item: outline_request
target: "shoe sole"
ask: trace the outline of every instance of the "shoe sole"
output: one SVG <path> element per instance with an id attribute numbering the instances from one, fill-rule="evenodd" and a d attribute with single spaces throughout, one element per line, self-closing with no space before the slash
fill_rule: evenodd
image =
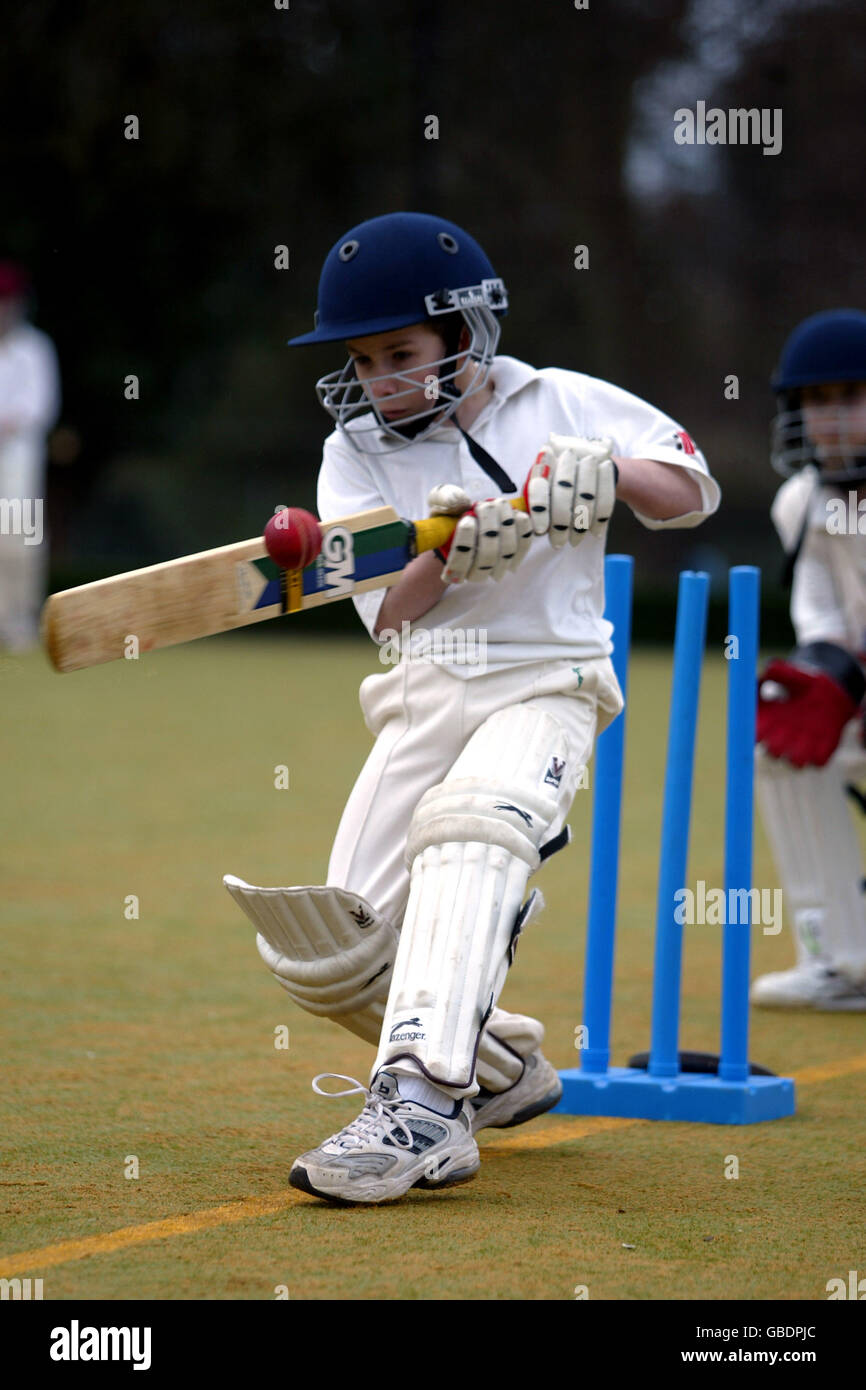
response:
<path id="1" fill-rule="evenodd" d="M 550 1110 L 558 1103 L 562 1096 L 562 1087 L 561 1083 L 538 1102 L 531 1103 L 518 1112 L 509 1120 L 499 1124 L 484 1127 L 505 1128 L 513 1127 L 524 1123 Z"/>
<path id="2" fill-rule="evenodd" d="M 822 1012 L 866 1012 L 866 998 L 856 997 L 848 1000 L 832 1001 L 780 1000 L 768 1000 L 754 999 L 750 1001 L 754 1007 L 768 1009 L 795 1011 Z"/>
<path id="3" fill-rule="evenodd" d="M 437 1190 L 466 1183 L 474 1179 L 480 1168 L 480 1157 L 473 1167 L 455 1170 L 444 1178 L 436 1181 L 426 1178 L 422 1178 L 416 1181 L 412 1186 L 428 1190 Z"/>
<path id="4" fill-rule="evenodd" d="M 561 1099 L 563 1090 L 561 1082 L 557 1081 L 556 1085 L 549 1090 L 543 1097 L 529 1103 L 511 1116 L 501 1121 L 489 1120 L 477 1125 L 473 1124 L 473 1135 L 485 1128 L 508 1128 L 518 1126 L 551 1110 Z"/>
<path id="5" fill-rule="evenodd" d="M 316 1187 L 305 1168 L 295 1165 L 289 1174 L 289 1182 L 292 1187 L 333 1204 L 346 1206 L 380 1204 L 398 1200 L 415 1187 L 427 1190 L 437 1190 L 466 1183 L 472 1180 L 477 1174 L 480 1168 L 480 1156 L 476 1155 L 469 1166 L 465 1165 L 451 1171 L 443 1178 L 435 1181 L 424 1176 L 391 1195 L 377 1196 L 359 1196 L 352 1198 L 347 1198 Z"/>

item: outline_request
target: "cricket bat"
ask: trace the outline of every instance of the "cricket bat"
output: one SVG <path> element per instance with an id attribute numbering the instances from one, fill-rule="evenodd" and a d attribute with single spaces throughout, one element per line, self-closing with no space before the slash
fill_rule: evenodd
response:
<path id="1" fill-rule="evenodd" d="M 53 594 L 46 602 L 42 616 L 42 641 L 52 664 L 59 673 L 82 669 L 122 658 L 132 650 L 140 654 L 312 608 L 397 583 L 406 565 L 417 555 L 443 545 L 454 530 L 458 517 L 439 516 L 413 521 L 402 520 L 393 508 L 384 507 L 320 524 L 321 554 L 303 570 L 285 571 L 270 558 L 261 537 L 165 562 Z M 518 510 L 526 510 L 521 498 L 511 500 Z"/>

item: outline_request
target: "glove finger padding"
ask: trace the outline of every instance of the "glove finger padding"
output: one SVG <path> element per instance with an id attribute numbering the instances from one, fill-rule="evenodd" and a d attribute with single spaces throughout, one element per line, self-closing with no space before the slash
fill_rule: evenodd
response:
<path id="1" fill-rule="evenodd" d="M 525 555 L 532 533 L 531 523 L 526 515 L 515 511 L 506 498 L 495 498 L 476 503 L 458 522 L 450 544 L 442 550 L 446 563 L 442 576 L 443 582 L 481 581 L 488 578 L 499 579 L 507 572 L 517 567 Z"/>
<path id="2" fill-rule="evenodd" d="M 596 483 L 596 500 L 595 517 L 590 528 L 593 534 L 598 535 L 602 534 L 610 519 L 614 509 L 616 498 L 617 470 L 612 459 L 606 459 L 599 465 Z"/>
<path id="3" fill-rule="evenodd" d="M 550 528 L 550 487 L 549 480 L 552 466 L 555 461 L 555 456 L 549 446 L 545 446 L 539 453 L 534 464 L 527 475 L 523 490 L 523 497 L 534 535 L 547 535 Z"/>
<path id="4" fill-rule="evenodd" d="M 598 464 L 591 456 L 578 459 L 578 468 L 569 542 L 573 546 L 577 544 L 589 530 L 595 519 L 597 486 Z"/>
<path id="5" fill-rule="evenodd" d="M 478 524 L 473 510 L 467 513 L 460 518 L 450 539 L 441 549 L 440 553 L 446 562 L 441 576 L 443 583 L 459 583 L 465 580 L 473 563 L 477 545 Z"/>
<path id="6" fill-rule="evenodd" d="M 551 500 L 550 505 L 551 518 L 550 539 L 554 548 L 560 548 L 572 539 L 575 499 L 579 462 L 575 450 L 568 448 L 558 454 L 551 472 L 550 483 Z"/>
<path id="7" fill-rule="evenodd" d="M 548 534 L 552 545 L 559 550 L 567 542 L 575 546 L 589 533 L 601 535 L 610 518 L 615 502 L 618 471 L 610 455 L 613 445 L 612 439 L 589 439 L 551 434 L 548 443 L 539 453 L 527 476 L 523 491 L 534 534 Z"/>
<path id="8" fill-rule="evenodd" d="M 490 577 L 498 579 L 504 571 L 508 560 L 512 558 L 516 549 L 514 537 L 513 514 L 506 518 L 498 500 L 489 500 L 476 504 L 475 511 L 478 526 L 475 558 L 468 577 L 474 580 Z M 505 508 L 511 513 L 511 507 L 505 502 Z"/>

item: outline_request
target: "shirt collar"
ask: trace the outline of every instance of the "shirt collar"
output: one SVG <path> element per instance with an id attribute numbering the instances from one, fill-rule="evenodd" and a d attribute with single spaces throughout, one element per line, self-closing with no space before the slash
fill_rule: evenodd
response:
<path id="1" fill-rule="evenodd" d="M 471 426 L 469 432 L 473 432 L 477 425 L 483 425 L 501 406 L 506 400 L 515 395 L 538 376 L 536 369 L 516 359 L 506 356 L 495 356 L 490 371 L 490 380 L 493 387 L 493 395 Z M 452 443 L 457 430 L 450 420 L 435 428 L 427 438 L 446 438 Z"/>

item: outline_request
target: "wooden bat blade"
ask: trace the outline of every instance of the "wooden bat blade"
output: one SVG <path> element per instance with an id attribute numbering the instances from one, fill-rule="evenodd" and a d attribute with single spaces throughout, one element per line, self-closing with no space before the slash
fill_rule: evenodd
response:
<path id="1" fill-rule="evenodd" d="M 455 517 L 432 517 L 415 523 L 401 519 L 389 506 L 320 524 L 322 551 L 305 570 L 285 571 L 269 558 L 261 537 L 169 561 L 56 593 L 49 598 L 42 613 L 42 641 L 56 671 L 72 671 L 231 630 L 395 584 L 407 564 L 418 553 L 441 546 L 455 528 Z"/>
<path id="2" fill-rule="evenodd" d="M 321 525 L 323 551 L 305 571 L 285 572 L 268 556 L 262 536 L 122 574 L 52 595 L 44 607 L 42 621 L 43 642 L 53 666 L 62 673 L 119 659 L 136 648 L 141 653 L 246 626 L 286 613 L 349 596 L 353 592 L 394 583 L 410 557 L 413 529 L 390 508 L 381 508 Z"/>

